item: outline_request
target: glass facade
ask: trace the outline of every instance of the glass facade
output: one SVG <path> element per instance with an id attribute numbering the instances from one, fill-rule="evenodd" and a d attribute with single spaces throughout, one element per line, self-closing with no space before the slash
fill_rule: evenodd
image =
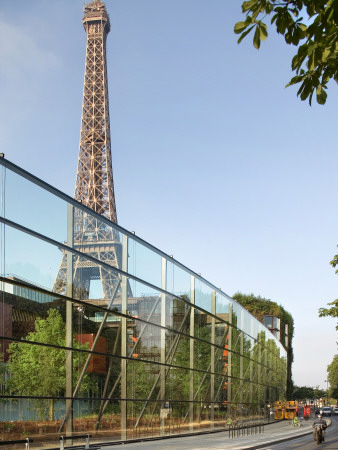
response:
<path id="1" fill-rule="evenodd" d="M 4 159 L 0 157 L 1 191 L 0 385 L 0 439 L 11 449 L 11 442 L 29 437 L 35 440 L 31 448 L 44 448 L 46 442 L 57 444 L 60 435 L 92 435 L 92 442 L 110 442 L 142 437 L 161 436 L 221 428 L 228 416 L 243 421 L 263 420 L 273 402 L 284 398 L 286 381 L 286 351 L 277 339 L 259 322 L 231 298 L 210 283 L 169 256 Z M 106 237 L 103 241 L 96 238 L 96 230 Z"/>

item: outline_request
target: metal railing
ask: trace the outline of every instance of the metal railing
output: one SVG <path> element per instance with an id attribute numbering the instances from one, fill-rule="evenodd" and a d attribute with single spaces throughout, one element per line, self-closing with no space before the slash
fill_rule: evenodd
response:
<path id="1" fill-rule="evenodd" d="M 226 425 L 226 429 L 229 433 L 229 439 L 238 437 L 243 436 L 247 436 L 257 434 L 264 433 L 264 424 L 262 421 L 261 423 L 257 422 L 252 422 L 254 423 L 238 424 L 230 425 Z"/>

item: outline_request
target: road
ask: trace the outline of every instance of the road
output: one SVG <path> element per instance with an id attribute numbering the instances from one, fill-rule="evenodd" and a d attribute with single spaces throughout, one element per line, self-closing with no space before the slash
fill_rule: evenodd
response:
<path id="1" fill-rule="evenodd" d="M 326 450 L 338 450 L 338 416 L 332 416 L 332 425 L 327 429 L 326 434 L 325 442 L 319 446 L 313 440 L 312 436 L 308 436 L 298 439 L 270 446 L 262 447 L 266 450 L 277 450 L 281 449 L 298 450 L 312 450 L 315 448 Z"/>
<path id="2" fill-rule="evenodd" d="M 212 434 L 192 435 L 191 436 L 140 442 L 132 442 L 125 444 L 120 444 L 104 447 L 101 450 L 116 450 L 120 449 L 129 450 L 203 450 L 233 450 L 254 449 L 256 448 L 268 450 L 289 449 L 305 450 L 317 448 L 321 448 L 327 450 L 338 450 L 338 416 L 331 416 L 332 424 L 327 430 L 325 442 L 319 446 L 312 440 L 312 434 L 296 439 L 288 440 L 279 444 L 264 444 L 264 442 L 270 442 L 277 441 L 290 435 L 290 424 L 285 421 L 265 427 L 265 433 L 229 440 L 226 433 L 222 432 Z M 306 429 L 311 432 L 311 421 L 298 430 L 302 435 Z"/>

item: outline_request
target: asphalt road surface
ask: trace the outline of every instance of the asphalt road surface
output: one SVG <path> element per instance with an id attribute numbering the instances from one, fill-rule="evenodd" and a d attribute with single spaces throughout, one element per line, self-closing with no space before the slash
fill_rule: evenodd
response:
<path id="1" fill-rule="evenodd" d="M 312 435 L 282 443 L 264 447 L 264 450 L 277 450 L 281 449 L 300 450 L 312 450 L 316 448 L 324 450 L 338 450 L 338 416 L 331 416 L 332 424 L 326 431 L 325 442 L 319 445 L 313 441 Z"/>
<path id="2" fill-rule="evenodd" d="M 229 440 L 225 432 L 196 435 L 151 441 L 133 442 L 103 447 L 102 445 L 101 450 L 116 450 L 120 449 L 129 450 L 213 450 L 238 450 L 258 448 L 268 450 L 288 449 L 307 450 L 309 449 L 338 450 L 338 416 L 331 416 L 332 424 L 327 430 L 325 442 L 320 445 L 313 441 L 312 433 L 303 437 L 286 441 L 282 443 L 270 444 L 270 445 L 262 443 L 277 440 L 286 437 L 290 428 L 290 423 L 283 422 L 279 424 L 272 424 L 265 427 L 265 433 L 256 436 L 264 439 L 257 440 L 254 436 L 248 436 L 237 439 Z M 307 425 L 307 431 L 312 430 L 311 426 L 313 419 Z M 300 432 L 305 431 L 305 426 L 304 429 L 299 429 Z"/>

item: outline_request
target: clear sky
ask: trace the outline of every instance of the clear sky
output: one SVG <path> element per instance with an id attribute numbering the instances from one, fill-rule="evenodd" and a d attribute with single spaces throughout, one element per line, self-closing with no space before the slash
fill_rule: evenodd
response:
<path id="1" fill-rule="evenodd" d="M 250 37 L 239 46 L 233 31 L 234 22 L 241 20 L 241 1 L 217 0 L 106 0 L 112 30 L 108 36 L 108 68 L 113 166 L 118 219 L 120 225 L 132 231 L 195 271 L 230 295 L 238 292 L 259 295 L 281 304 L 293 315 L 295 323 L 293 379 L 296 384 L 326 388 L 326 368 L 337 351 L 334 319 L 318 318 L 318 308 L 337 298 L 337 277 L 329 262 L 337 251 L 338 238 L 337 139 L 337 85 L 330 84 L 327 104 L 310 106 L 296 97 L 296 88 L 284 88 L 291 76 L 290 61 L 295 49 L 286 46 L 273 32 L 260 51 L 254 50 Z M 67 193 L 73 196 L 79 141 L 86 37 L 82 24 L 84 0 L 0 0 L 0 147 L 8 159 Z"/>

